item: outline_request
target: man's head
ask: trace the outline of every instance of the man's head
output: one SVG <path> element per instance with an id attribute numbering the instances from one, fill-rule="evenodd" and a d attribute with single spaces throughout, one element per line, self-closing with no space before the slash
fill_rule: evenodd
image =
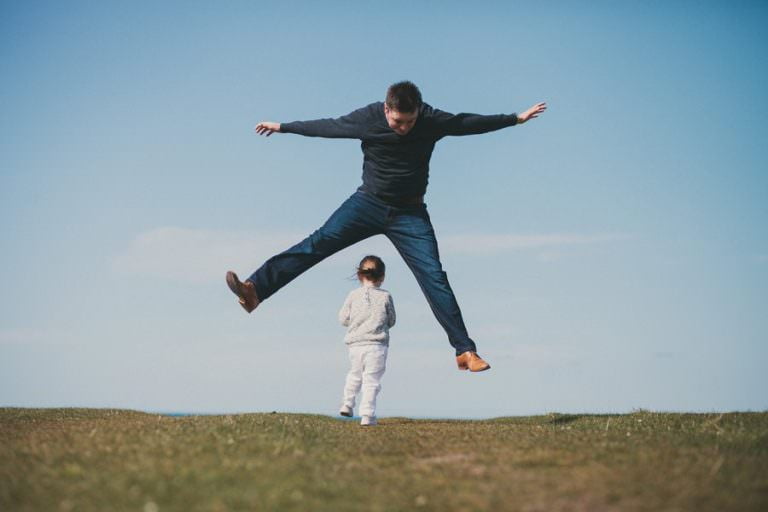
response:
<path id="1" fill-rule="evenodd" d="M 391 85 L 388 89 L 384 108 L 385 114 L 389 127 L 394 131 L 400 135 L 405 135 L 412 129 L 416 122 L 422 102 L 421 94 L 417 86 L 409 81 L 403 81 Z"/>

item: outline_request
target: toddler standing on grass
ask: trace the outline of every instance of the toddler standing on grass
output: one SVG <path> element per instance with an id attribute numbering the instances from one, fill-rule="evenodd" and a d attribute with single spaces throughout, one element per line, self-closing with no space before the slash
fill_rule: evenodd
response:
<path id="1" fill-rule="evenodd" d="M 339 412 L 341 416 L 352 417 L 357 393 L 362 391 L 359 409 L 362 426 L 372 426 L 377 424 L 375 410 L 376 398 L 381 388 L 380 382 L 385 370 L 389 341 L 389 330 L 395 323 L 395 311 L 393 301 L 389 292 L 380 288 L 385 276 L 385 264 L 378 256 L 366 256 L 360 263 L 357 270 L 357 276 L 362 286 L 349 293 L 339 313 L 339 321 L 348 329 L 344 339 L 348 347 L 351 366 L 346 379 L 343 395 L 343 403 Z"/>

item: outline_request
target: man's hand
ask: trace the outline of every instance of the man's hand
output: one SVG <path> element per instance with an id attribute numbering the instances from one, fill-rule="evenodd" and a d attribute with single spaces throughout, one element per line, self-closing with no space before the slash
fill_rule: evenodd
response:
<path id="1" fill-rule="evenodd" d="M 543 111 L 547 109 L 546 103 L 542 102 L 533 106 L 524 112 L 517 115 L 517 124 L 521 124 L 531 119 L 537 118 Z"/>
<path id="2" fill-rule="evenodd" d="M 255 126 L 255 130 L 257 134 L 262 135 L 269 136 L 274 133 L 281 133 L 281 123 L 264 121 L 259 123 Z"/>

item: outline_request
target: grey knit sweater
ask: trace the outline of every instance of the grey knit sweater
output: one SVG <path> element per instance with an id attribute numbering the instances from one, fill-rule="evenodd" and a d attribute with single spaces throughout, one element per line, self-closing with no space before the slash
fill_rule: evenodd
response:
<path id="1" fill-rule="evenodd" d="M 347 345 L 359 345 L 380 344 L 389 345 L 389 329 L 395 324 L 396 318 L 393 301 L 389 292 L 369 283 L 364 283 L 361 287 L 354 290 L 349 293 L 339 313 L 339 322 L 348 328 L 344 340 Z"/>

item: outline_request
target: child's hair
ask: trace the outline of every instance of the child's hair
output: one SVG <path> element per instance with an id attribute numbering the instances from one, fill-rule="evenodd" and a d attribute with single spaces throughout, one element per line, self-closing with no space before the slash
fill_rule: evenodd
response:
<path id="1" fill-rule="evenodd" d="M 385 264 L 380 257 L 373 255 L 368 255 L 362 259 L 356 271 L 357 277 L 360 280 L 367 279 L 374 282 L 382 280 L 385 275 Z M 368 263 L 368 269 L 363 267 Z"/>

